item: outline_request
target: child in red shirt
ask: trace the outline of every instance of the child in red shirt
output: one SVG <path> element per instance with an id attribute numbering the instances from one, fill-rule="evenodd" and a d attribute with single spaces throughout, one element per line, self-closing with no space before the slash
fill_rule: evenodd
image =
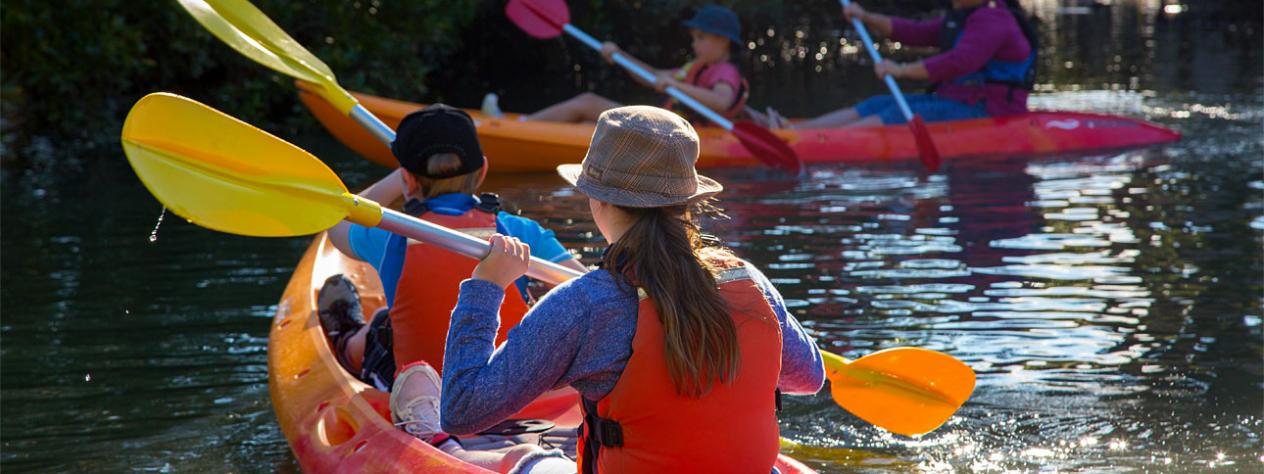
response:
<path id="1" fill-rule="evenodd" d="M 736 14 L 727 8 L 715 4 L 700 8 L 692 19 L 683 23 L 691 31 L 694 60 L 677 69 L 655 69 L 622 53 L 658 77 L 652 86 L 661 92 L 668 87 L 676 88 L 723 116 L 732 118 L 743 111 L 748 90 L 739 70 L 731 61 L 731 51 L 735 44 L 741 46 L 740 25 Z M 564 122 L 593 122 L 605 111 L 622 105 L 595 93 L 587 92 L 524 117 L 524 120 L 534 120 Z M 622 52 L 614 43 L 605 42 L 601 52 L 608 62 L 613 62 L 613 54 Z M 665 106 L 693 120 L 688 109 L 669 100 Z M 637 81 L 642 81 L 638 76 L 632 75 Z"/>

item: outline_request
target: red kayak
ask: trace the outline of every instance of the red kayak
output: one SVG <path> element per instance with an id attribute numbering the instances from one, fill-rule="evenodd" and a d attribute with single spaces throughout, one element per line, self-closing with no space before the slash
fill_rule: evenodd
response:
<path id="1" fill-rule="evenodd" d="M 927 126 L 943 159 L 992 155 L 1035 155 L 1135 147 L 1173 142 L 1180 138 L 1179 133 L 1152 123 L 1125 117 L 1075 112 L 1042 111 L 1017 116 L 934 123 Z M 552 172 L 559 164 L 576 163 L 583 159 L 594 128 L 592 123 L 583 124 L 519 121 L 520 114 L 507 114 L 501 118 L 488 117 L 475 110 L 467 110 L 476 121 L 481 142 L 495 172 Z M 788 142 L 805 163 L 884 162 L 918 160 L 918 150 L 907 125 L 853 129 L 775 130 L 777 135 Z M 304 90 L 300 92 L 301 100 L 329 131 L 343 143 L 365 157 L 384 166 L 395 167 L 396 163 L 388 148 L 345 115 L 339 113 L 319 96 Z M 704 127 L 698 129 L 701 141 L 700 168 L 762 166 L 735 137 L 720 128 Z M 353 93 L 366 108 L 394 128 L 407 113 L 425 105 Z M 300 82 L 300 88 L 310 86 Z"/>

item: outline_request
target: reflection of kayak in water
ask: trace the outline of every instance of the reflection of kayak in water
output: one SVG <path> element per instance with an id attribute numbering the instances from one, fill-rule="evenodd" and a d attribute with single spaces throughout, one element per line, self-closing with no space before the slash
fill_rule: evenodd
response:
<path id="1" fill-rule="evenodd" d="M 278 422 L 304 472 L 320 473 L 327 472 L 489 472 L 454 458 L 394 427 L 390 420 L 388 395 L 361 382 L 340 368 L 329 347 L 316 314 L 316 290 L 329 275 L 343 273 L 357 283 L 366 314 L 371 314 L 385 303 L 377 275 L 369 265 L 346 258 L 320 234 L 294 271 L 273 321 L 269 342 L 269 385 Z M 555 438 L 573 440 L 574 429 L 581 421 L 577 391 L 567 388 L 547 393 L 510 418 L 544 420 L 553 424 L 553 429 L 542 435 L 530 433 L 512 436 L 488 435 L 462 439 L 465 446 L 480 449 L 510 448 L 520 442 L 553 443 Z M 782 473 L 806 473 L 814 471 L 783 455 L 778 458 L 777 467 Z M 539 422 L 518 424 L 524 426 L 540 426 Z"/>
<path id="2" fill-rule="evenodd" d="M 937 123 L 928 125 L 938 150 L 944 158 L 986 155 L 1028 155 L 1141 146 L 1170 142 L 1180 138 L 1178 133 L 1151 123 L 1124 117 L 1072 112 L 1035 112 L 1018 116 Z M 594 129 L 594 124 L 583 124 L 518 121 L 518 114 L 507 114 L 501 119 L 487 117 L 474 110 L 467 110 L 476 120 L 483 149 L 490 159 L 492 172 L 551 172 L 560 164 L 581 162 Z M 777 134 L 788 141 L 805 163 L 814 163 L 916 160 L 919 153 L 906 125 L 858 129 L 778 130 Z M 345 115 L 339 113 L 319 96 L 304 90 L 300 94 L 302 101 L 332 134 L 353 150 L 379 164 L 395 168 L 396 162 L 388 148 Z M 735 137 L 720 128 L 705 127 L 700 129 L 701 151 L 698 167 L 730 167 L 761 166 Z M 363 105 L 393 128 L 406 114 L 424 105 L 355 93 Z"/>

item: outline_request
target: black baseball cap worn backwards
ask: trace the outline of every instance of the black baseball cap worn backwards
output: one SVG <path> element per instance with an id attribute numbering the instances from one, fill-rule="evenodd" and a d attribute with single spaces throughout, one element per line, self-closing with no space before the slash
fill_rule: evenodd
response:
<path id="1" fill-rule="evenodd" d="M 433 104 L 406 116 L 399 124 L 395 141 L 391 145 L 391 151 L 402 167 L 416 175 L 434 179 L 452 178 L 477 171 L 485 165 L 485 160 L 472 118 L 463 110 L 442 104 Z M 443 173 L 433 174 L 427 172 L 429 161 L 433 156 L 449 152 L 459 157 L 461 167 Z"/>

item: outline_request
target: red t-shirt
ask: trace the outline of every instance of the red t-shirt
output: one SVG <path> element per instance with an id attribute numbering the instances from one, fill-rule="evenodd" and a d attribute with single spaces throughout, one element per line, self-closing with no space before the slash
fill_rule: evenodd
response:
<path id="1" fill-rule="evenodd" d="M 728 62 L 706 65 L 690 62 L 677 70 L 677 79 L 687 81 L 691 68 L 705 68 L 692 84 L 706 89 L 712 89 L 721 82 L 729 85 L 732 91 L 730 104 L 736 104 L 741 92 L 741 86 L 743 79 L 739 70 L 734 64 Z M 730 116 L 736 113 L 731 110 L 718 111 L 721 115 Z"/>

